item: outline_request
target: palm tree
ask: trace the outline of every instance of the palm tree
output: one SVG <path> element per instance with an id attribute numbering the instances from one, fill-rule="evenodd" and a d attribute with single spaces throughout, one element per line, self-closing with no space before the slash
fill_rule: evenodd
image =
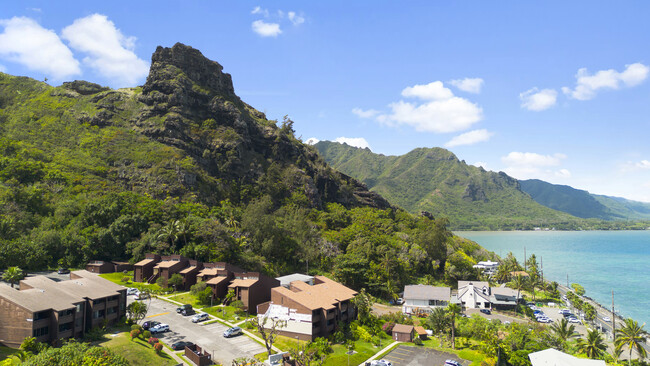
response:
<path id="1" fill-rule="evenodd" d="M 178 232 L 177 234 L 178 236 L 182 236 L 184 241 L 184 245 L 187 246 L 187 235 L 191 233 L 191 228 L 186 218 L 181 220 L 176 220 L 175 224 Z"/>
<path id="2" fill-rule="evenodd" d="M 170 220 L 167 225 L 161 228 L 158 236 L 158 240 L 170 241 L 170 248 L 174 249 L 174 244 L 179 236 L 179 231 L 178 220 Z"/>
<path id="3" fill-rule="evenodd" d="M 448 321 L 447 314 L 444 308 L 436 307 L 428 317 L 426 321 L 428 326 L 432 329 L 433 332 L 438 334 L 440 338 L 440 342 L 442 347 L 442 335 L 447 327 Z"/>
<path id="4" fill-rule="evenodd" d="M 559 324 L 555 323 L 551 325 L 550 329 L 553 333 L 559 342 L 561 346 L 562 350 L 566 349 L 566 344 L 569 339 L 577 337 L 578 335 L 575 330 L 575 326 L 569 323 L 567 319 L 562 319 Z"/>
<path id="5" fill-rule="evenodd" d="M 24 278 L 25 276 L 22 270 L 18 267 L 9 267 L 4 273 L 2 277 L 4 281 L 8 282 L 10 283 L 12 288 L 13 288 L 15 283 L 18 282 Z"/>
<path id="6" fill-rule="evenodd" d="M 615 345 L 617 350 L 622 350 L 623 347 L 627 347 L 629 351 L 628 365 L 631 365 L 632 351 L 635 350 L 639 356 L 640 359 L 647 357 L 647 353 L 643 345 L 646 341 L 648 334 L 643 328 L 645 324 L 639 326 L 638 322 L 629 318 L 625 320 L 625 324 L 622 328 L 616 329 L 616 334 Z"/>
<path id="7" fill-rule="evenodd" d="M 453 303 L 448 305 L 447 309 L 448 315 L 451 321 L 450 320 L 451 332 L 451 339 L 452 349 L 455 349 L 455 319 L 458 314 L 460 314 L 461 310 L 460 306 L 457 304 L 453 304 Z"/>
<path id="8" fill-rule="evenodd" d="M 543 283 L 540 278 L 536 275 L 531 274 L 528 279 L 528 282 L 532 292 L 533 297 L 533 301 L 535 301 L 536 295 L 536 291 L 535 293 L 536 288 L 540 287 Z"/>
<path id="9" fill-rule="evenodd" d="M 522 275 L 518 274 L 520 275 L 515 276 L 513 280 L 514 287 L 517 289 L 517 302 L 519 301 L 521 289 L 524 287 L 525 283 L 525 279 Z"/>
<path id="10" fill-rule="evenodd" d="M 577 340 L 577 347 L 579 351 L 585 353 L 589 358 L 594 359 L 598 358 L 606 351 L 607 347 L 603 340 L 601 335 L 596 329 L 588 330 L 586 339 L 581 338 Z"/>

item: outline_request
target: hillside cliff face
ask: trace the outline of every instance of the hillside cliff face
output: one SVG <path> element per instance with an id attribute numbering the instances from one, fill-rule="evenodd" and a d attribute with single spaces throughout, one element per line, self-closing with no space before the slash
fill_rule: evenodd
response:
<path id="1" fill-rule="evenodd" d="M 518 181 L 502 172 L 488 172 L 482 168 L 468 165 L 461 161 L 450 151 L 440 148 L 419 148 L 400 156 L 387 156 L 373 153 L 368 149 L 361 149 L 342 144 L 325 141 L 321 141 L 315 145 L 325 160 L 337 169 L 362 181 L 372 190 L 380 194 L 391 202 L 413 213 L 427 211 L 438 217 L 445 216 L 449 218 L 452 227 L 457 229 L 484 228 L 497 229 L 502 228 L 529 228 L 572 220 L 572 216 L 545 207 L 532 200 L 530 196 L 522 191 Z"/>

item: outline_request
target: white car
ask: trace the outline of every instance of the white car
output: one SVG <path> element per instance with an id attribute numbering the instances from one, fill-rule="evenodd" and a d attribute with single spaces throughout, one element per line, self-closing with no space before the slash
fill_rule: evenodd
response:
<path id="1" fill-rule="evenodd" d="M 565 314 L 569 314 L 570 312 L 570 310 L 568 309 L 560 309 L 558 312 L 558 313 L 563 315 Z"/>
<path id="2" fill-rule="evenodd" d="M 605 316 L 601 319 L 606 322 L 611 322 L 611 319 L 607 316 Z"/>
<path id="3" fill-rule="evenodd" d="M 553 320 L 547 317 L 541 317 L 537 318 L 537 321 L 541 323 L 549 323 L 553 322 Z"/>
<path id="4" fill-rule="evenodd" d="M 572 317 L 568 318 L 568 320 L 570 323 L 575 323 L 579 324 L 581 323 L 580 320 L 579 320 L 575 317 Z"/>
<path id="5" fill-rule="evenodd" d="M 169 325 L 167 324 L 159 324 L 155 326 L 149 329 L 149 330 L 152 334 L 155 333 L 169 332 L 170 330 Z"/>
<path id="6" fill-rule="evenodd" d="M 138 295 L 140 291 L 136 288 L 127 288 L 126 294 L 128 295 L 126 296 L 133 295 Z"/>
<path id="7" fill-rule="evenodd" d="M 380 359 L 382 360 L 375 360 L 371 361 L 370 365 L 373 366 L 392 366 L 391 362 L 390 362 L 386 360 Z"/>

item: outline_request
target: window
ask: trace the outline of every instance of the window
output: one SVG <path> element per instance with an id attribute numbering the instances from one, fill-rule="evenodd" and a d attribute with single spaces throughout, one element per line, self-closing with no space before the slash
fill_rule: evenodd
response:
<path id="1" fill-rule="evenodd" d="M 33 332 L 33 336 L 36 337 L 44 336 L 49 334 L 49 327 L 46 326 L 46 327 L 39 328 L 34 330 Z"/>
<path id="2" fill-rule="evenodd" d="M 50 317 L 50 312 L 48 311 L 43 311 L 36 313 L 33 320 L 35 321 L 48 318 Z"/>
<path id="3" fill-rule="evenodd" d="M 78 328 L 82 327 L 83 323 L 83 317 L 79 317 L 78 319 L 77 317 L 75 324 L 77 328 Z"/>
<path id="4" fill-rule="evenodd" d="M 82 303 L 76 305 L 76 312 L 78 313 L 83 311 L 84 304 Z"/>
<path id="5" fill-rule="evenodd" d="M 313 323 L 313 328 L 317 328 L 320 327 L 320 322 L 317 322 Z"/>
<path id="6" fill-rule="evenodd" d="M 334 309 L 330 309 L 326 312 L 329 314 L 335 313 L 334 312 L 335 310 Z"/>
<path id="7" fill-rule="evenodd" d="M 93 312 L 93 319 L 98 319 L 96 318 L 104 317 L 105 311 L 106 310 L 98 310 Z"/>
<path id="8" fill-rule="evenodd" d="M 118 308 L 116 307 L 111 307 L 113 308 L 108 308 L 107 310 L 107 314 L 112 314 L 116 313 Z"/>
<path id="9" fill-rule="evenodd" d="M 93 305 L 95 305 L 99 304 L 104 303 L 105 299 L 95 299 L 97 300 L 93 300 Z"/>
<path id="10" fill-rule="evenodd" d="M 59 332 L 64 332 L 72 329 L 73 327 L 73 322 L 68 322 L 70 323 L 67 323 L 59 325 Z"/>
<path id="11" fill-rule="evenodd" d="M 66 309 L 68 310 L 61 311 L 58 313 L 59 317 L 62 317 L 74 314 L 75 310 L 73 309 Z"/>
<path id="12" fill-rule="evenodd" d="M 333 321 L 335 320 L 331 319 L 327 321 L 327 326 L 329 326 L 333 324 L 335 322 Z"/>

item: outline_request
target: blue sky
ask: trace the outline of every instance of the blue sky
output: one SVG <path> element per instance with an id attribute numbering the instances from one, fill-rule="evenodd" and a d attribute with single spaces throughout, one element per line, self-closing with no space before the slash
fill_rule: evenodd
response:
<path id="1" fill-rule="evenodd" d="M 306 139 L 347 141 L 383 154 L 402 154 L 418 147 L 446 147 L 469 164 L 476 164 L 523 179 L 536 178 L 597 193 L 650 202 L 650 81 L 650 24 L 647 20 L 650 2 L 546 1 L 542 2 L 430 1 L 393 2 L 385 1 L 276 1 L 197 1 L 120 1 L 104 2 L 74 1 L 25 1 L 4 3 L 0 15 L 0 71 L 33 77 L 57 86 L 66 80 L 83 79 L 114 87 L 143 85 L 152 53 L 158 45 L 170 47 L 178 41 L 192 46 L 219 63 L 232 75 L 236 92 L 243 100 L 277 120 L 288 114 L 295 122 L 296 134 Z"/>

